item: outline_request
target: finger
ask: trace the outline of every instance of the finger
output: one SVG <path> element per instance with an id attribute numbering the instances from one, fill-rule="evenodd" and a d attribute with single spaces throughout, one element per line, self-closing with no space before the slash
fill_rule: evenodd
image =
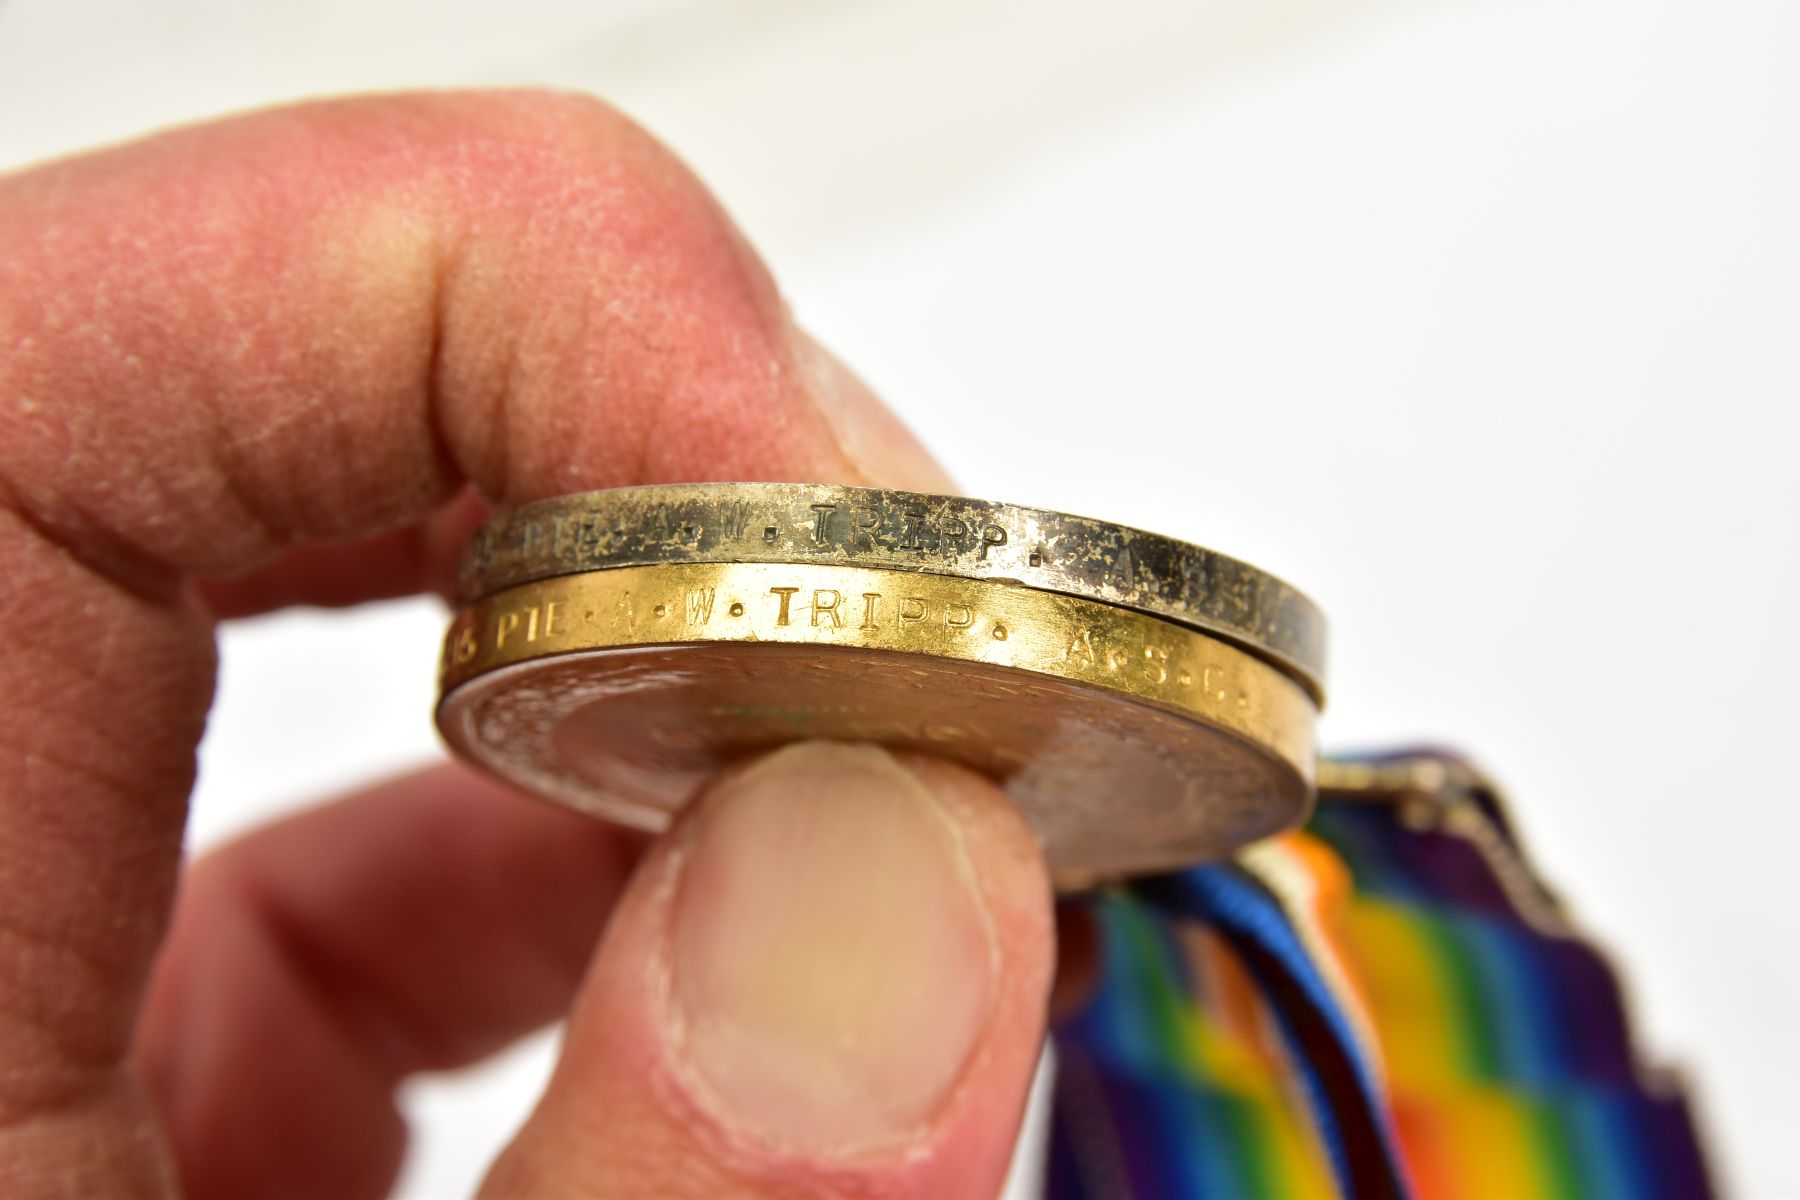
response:
<path id="1" fill-rule="evenodd" d="M 454 499 L 416 524 L 360 541 L 309 541 L 293 546 L 271 562 L 234 577 L 199 579 L 196 589 L 213 616 L 223 618 L 250 616 L 296 605 L 338 607 L 431 591 L 449 596 L 448 582 L 454 578 L 457 561 L 468 537 L 492 510 L 472 489 L 466 489 Z"/>
<path id="2" fill-rule="evenodd" d="M 503 503 L 583 487 L 659 479 L 758 477 L 928 482 L 930 467 L 904 433 L 797 334 L 766 275 L 703 190 L 650 139 L 603 107 L 573 97 L 516 94 L 395 98 L 313 105 L 206 126 L 0 180 L 0 651 L 0 895 L 7 897 L 0 960 L 0 1170 L 19 1195 L 41 1190 L 137 1194 L 160 1186 L 164 1171 L 146 1112 L 122 1071 L 140 991 L 170 905 L 195 748 L 212 686 L 212 628 L 188 581 L 250 572 L 303 539 L 358 541 L 415 523 L 468 483 Z"/>
<path id="3" fill-rule="evenodd" d="M 489 1177 L 484 1192 L 499 1197 L 635 1195 L 980 1196 L 999 1192 L 1040 1046 L 1053 956 L 1050 887 L 1033 839 L 1002 792 L 962 769 L 870 748 L 806 742 L 777 752 L 712 787 L 694 813 L 646 857 L 622 899 L 574 1009 L 559 1067 L 539 1108 Z"/>
<path id="4" fill-rule="evenodd" d="M 138 1035 L 137 1058 L 158 1104 L 188 1200 L 381 1195 L 393 1184 L 406 1133 L 395 1105 L 395 1084 L 408 1073 L 464 1066 L 565 1012 L 610 907 L 642 845 L 642 837 L 553 806 L 523 802 L 518 795 L 459 767 L 441 767 L 416 773 L 260 830 L 201 861 L 185 878 L 170 935 L 156 968 Z"/>

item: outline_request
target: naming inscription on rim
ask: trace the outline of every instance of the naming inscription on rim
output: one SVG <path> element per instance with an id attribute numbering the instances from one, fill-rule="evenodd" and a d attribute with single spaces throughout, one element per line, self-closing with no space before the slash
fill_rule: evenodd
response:
<path id="1" fill-rule="evenodd" d="M 1323 615 L 1301 592 L 1265 571 L 1202 547 L 1137 529 L 1068 514 L 970 498 L 836 485 L 773 483 L 655 485 L 578 494 L 523 505 L 488 522 L 473 537 L 461 563 L 457 588 L 464 604 L 531 582 L 596 570 L 681 563 L 811 563 L 918 572 L 1008 583 L 1128 608 L 1219 636 L 1270 662 L 1301 684 L 1316 701 L 1323 701 L 1326 633 Z"/>

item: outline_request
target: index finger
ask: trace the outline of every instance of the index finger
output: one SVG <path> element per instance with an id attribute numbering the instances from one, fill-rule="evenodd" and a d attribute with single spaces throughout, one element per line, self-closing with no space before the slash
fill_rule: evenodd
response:
<path id="1" fill-rule="evenodd" d="M 192 767 L 212 683 L 212 627 L 189 582 L 253 570 L 302 539 L 360 539 L 416 523 L 468 481 L 498 502 L 634 481 L 804 477 L 928 486 L 935 469 L 893 420 L 795 329 L 768 276 L 701 187 L 650 138 L 600 104 L 564 95 L 487 94 L 357 100 L 272 112 L 194 129 L 0 180 L 0 679 L 0 893 L 8 897 L 0 934 L 0 1153 L 13 1180 L 54 1179 L 94 1192 L 125 1191 L 160 1172 L 146 1111 L 123 1067 L 139 993 L 170 907 Z"/>

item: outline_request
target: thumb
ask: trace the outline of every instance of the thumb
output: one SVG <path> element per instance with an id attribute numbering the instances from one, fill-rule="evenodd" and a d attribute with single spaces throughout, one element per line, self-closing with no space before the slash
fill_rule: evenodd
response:
<path id="1" fill-rule="evenodd" d="M 572 1015 L 561 1062 L 537 1111 L 494 1167 L 483 1190 L 493 1196 L 646 1195 L 994 1195 L 1001 1187 L 1040 1046 L 1053 957 L 1050 887 L 1031 834 L 1003 794 L 982 778 L 940 762 L 861 746 L 813 742 L 785 748 L 719 780 L 642 864 L 617 910 Z"/>

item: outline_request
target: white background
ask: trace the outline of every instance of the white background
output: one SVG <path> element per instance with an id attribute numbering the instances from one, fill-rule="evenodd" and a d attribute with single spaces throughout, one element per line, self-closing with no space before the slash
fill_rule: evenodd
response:
<path id="1" fill-rule="evenodd" d="M 553 83 L 608 95 L 670 141 L 710 181 L 775 266 L 801 317 L 889 397 L 972 492 L 1147 525 L 1269 566 L 1311 592 L 1332 616 L 1336 642 L 1327 742 L 1344 748 L 1428 740 L 1469 749 L 1509 786 L 1534 849 L 1589 923 L 1620 951 L 1651 1046 L 1691 1066 L 1734 1191 L 1800 1194 L 1794 1017 L 1800 998 L 1792 897 L 1800 799 L 1795 763 L 1797 424 L 1800 372 L 1800 7 L 1788 2 L 1267 0 L 1117 3 L 513 2 L 0 0 L 0 165 L 19 164 L 171 122 L 300 95 L 420 84 Z M 411 601 L 349 616 L 287 615 L 228 630 L 221 702 L 205 750 L 194 840 L 200 846 L 332 788 L 436 754 L 427 714 L 439 611 Z M 491 1070 L 410 1093 L 423 1136 L 402 1188 L 411 1197 L 462 1193 L 523 1111 L 549 1049 L 544 1039 Z"/>

